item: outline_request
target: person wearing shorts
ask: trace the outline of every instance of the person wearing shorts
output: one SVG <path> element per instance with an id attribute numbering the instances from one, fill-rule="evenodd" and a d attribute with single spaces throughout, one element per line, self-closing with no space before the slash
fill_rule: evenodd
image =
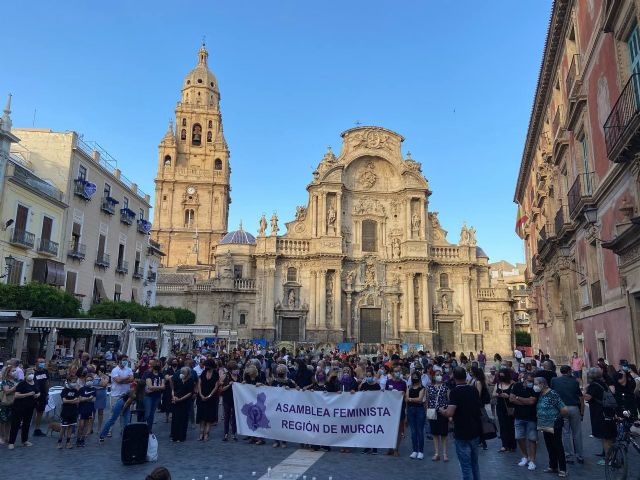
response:
<path id="1" fill-rule="evenodd" d="M 79 388 L 76 377 L 71 377 L 67 380 L 65 388 L 61 392 L 62 405 L 61 416 L 61 431 L 57 446 L 58 449 L 62 449 L 65 438 L 66 436 L 66 448 L 73 448 L 71 441 L 73 431 L 73 427 L 77 425 L 78 413 L 78 406 L 80 402 L 79 392 Z"/>
<path id="2" fill-rule="evenodd" d="M 514 416 L 515 438 L 521 451 L 523 456 L 518 464 L 520 466 L 527 466 L 531 471 L 536 469 L 535 458 L 536 460 L 537 440 L 538 435 L 537 430 L 536 405 L 539 394 L 533 390 L 533 386 L 535 374 L 529 373 L 523 377 L 522 381 L 515 384 L 513 386 L 509 401 L 514 405 Z"/>
<path id="3" fill-rule="evenodd" d="M 78 406 L 78 410 L 80 419 L 76 442 L 76 446 L 81 447 L 85 447 L 85 441 L 91 427 L 95 410 L 96 389 L 94 383 L 94 377 L 92 373 L 88 373 L 85 379 L 85 383 L 79 390 L 80 402 Z"/>

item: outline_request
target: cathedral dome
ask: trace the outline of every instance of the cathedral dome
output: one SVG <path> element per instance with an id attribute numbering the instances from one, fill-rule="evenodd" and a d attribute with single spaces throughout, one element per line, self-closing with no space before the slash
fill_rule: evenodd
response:
<path id="1" fill-rule="evenodd" d="M 245 232 L 242 227 L 242 224 L 240 224 L 239 229 L 235 231 L 228 232 L 222 239 L 219 243 L 220 245 L 227 244 L 240 244 L 255 245 L 256 241 L 255 237 L 249 233 Z"/>
<path id="2" fill-rule="evenodd" d="M 203 43 L 198 52 L 198 63 L 195 68 L 188 73 L 185 78 L 183 84 L 183 91 L 192 87 L 204 87 L 217 93 L 219 92 L 217 80 L 213 73 L 209 69 L 207 64 L 208 56 L 208 51 Z"/>

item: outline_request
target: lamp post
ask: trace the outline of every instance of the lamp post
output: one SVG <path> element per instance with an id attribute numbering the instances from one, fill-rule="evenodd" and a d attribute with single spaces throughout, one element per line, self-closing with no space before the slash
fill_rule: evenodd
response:
<path id="1" fill-rule="evenodd" d="M 10 275 L 12 270 L 15 265 L 15 258 L 10 255 L 6 257 L 5 258 L 5 273 L 2 275 L 0 275 L 0 279 L 3 278 L 7 277 Z"/>

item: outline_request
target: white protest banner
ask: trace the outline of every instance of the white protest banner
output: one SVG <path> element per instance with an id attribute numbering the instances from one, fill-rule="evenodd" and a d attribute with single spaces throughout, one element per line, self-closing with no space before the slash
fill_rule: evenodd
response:
<path id="1" fill-rule="evenodd" d="M 374 391 L 352 393 L 333 393 L 295 390 L 276 387 L 245 385 L 234 382 L 233 389 L 235 411 L 238 434 L 322 446 L 362 447 L 367 448 L 395 448 L 397 439 L 403 396 L 401 392 L 391 391 L 384 392 Z"/>

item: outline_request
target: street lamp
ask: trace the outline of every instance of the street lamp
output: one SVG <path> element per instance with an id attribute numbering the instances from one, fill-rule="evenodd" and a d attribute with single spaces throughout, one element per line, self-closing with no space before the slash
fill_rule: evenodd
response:
<path id="1" fill-rule="evenodd" d="M 7 257 L 5 257 L 5 270 L 6 274 L 0 275 L 0 279 L 8 276 L 15 265 L 15 258 L 10 255 Z"/>
<path id="2" fill-rule="evenodd" d="M 593 225 L 597 222 L 598 212 L 597 208 L 593 207 L 589 207 L 591 208 L 585 208 L 584 211 L 584 216 L 586 221 L 589 226 Z"/>
<path id="3" fill-rule="evenodd" d="M 567 259 L 572 258 L 571 249 L 571 247 L 567 245 L 561 245 L 558 250 L 560 256 Z M 584 277 L 584 273 L 578 270 L 572 268 L 568 266 L 565 266 L 566 269 L 573 272 L 578 274 L 582 277 Z"/>

